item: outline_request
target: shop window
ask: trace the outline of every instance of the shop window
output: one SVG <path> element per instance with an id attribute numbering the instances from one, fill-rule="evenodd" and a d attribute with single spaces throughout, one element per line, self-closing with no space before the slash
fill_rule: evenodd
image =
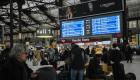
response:
<path id="1" fill-rule="evenodd" d="M 140 21 L 139 19 L 138 24 L 139 30 L 140 28 Z"/>
<path id="2" fill-rule="evenodd" d="M 129 28 L 136 28 L 137 26 L 137 21 L 129 21 Z"/>

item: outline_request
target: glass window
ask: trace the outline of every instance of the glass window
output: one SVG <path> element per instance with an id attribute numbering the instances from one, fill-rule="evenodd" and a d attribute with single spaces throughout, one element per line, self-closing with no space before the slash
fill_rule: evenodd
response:
<path id="1" fill-rule="evenodd" d="M 136 28 L 137 26 L 137 21 L 129 21 L 129 28 Z"/>

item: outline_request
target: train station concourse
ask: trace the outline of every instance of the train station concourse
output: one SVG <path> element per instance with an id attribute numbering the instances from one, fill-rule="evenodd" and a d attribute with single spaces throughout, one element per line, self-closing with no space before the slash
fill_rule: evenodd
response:
<path id="1" fill-rule="evenodd" d="M 0 80 L 140 80 L 140 17 L 140 0 L 0 0 Z"/>

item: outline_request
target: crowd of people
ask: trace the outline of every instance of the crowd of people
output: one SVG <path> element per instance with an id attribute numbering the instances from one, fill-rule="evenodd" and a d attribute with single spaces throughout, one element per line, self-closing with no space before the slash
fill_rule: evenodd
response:
<path id="1" fill-rule="evenodd" d="M 64 61 L 65 63 L 64 67 L 65 65 L 64 71 L 67 71 L 67 80 L 83 80 L 86 78 L 89 80 L 97 79 L 100 78 L 104 80 L 106 80 L 107 74 L 102 68 L 101 65 L 103 63 L 107 65 L 112 67 L 113 79 L 116 80 L 125 80 L 125 72 L 123 64 L 121 63 L 120 62 L 124 60 L 131 63 L 133 62 L 133 55 L 136 51 L 136 49 L 133 49 L 129 44 L 122 48 L 116 44 L 114 44 L 113 43 L 112 48 L 107 49 L 109 48 L 104 47 L 102 51 L 103 54 L 100 56 L 97 55 L 95 49 L 97 47 L 94 47 L 90 50 L 88 46 L 86 49 L 80 48 L 81 47 L 73 43 L 71 44 L 71 48 L 67 48 L 60 50 L 59 50 L 56 48 L 49 48 L 46 50 L 39 50 L 33 51 L 35 50 L 29 49 L 27 50 L 25 46 L 22 44 L 20 44 L 18 43 L 10 49 L 9 47 L 2 51 L 0 57 L 0 79 L 5 80 L 62 80 L 56 72 L 59 68 L 57 64 L 58 61 Z M 35 72 L 30 68 L 29 67 L 26 62 L 27 60 L 30 61 L 32 61 L 34 66 L 40 65 L 38 63 L 39 61 L 41 65 L 53 65 L 53 67 L 43 68 L 39 69 Z M 135 80 L 135 79 L 136 78 L 132 79 Z"/>

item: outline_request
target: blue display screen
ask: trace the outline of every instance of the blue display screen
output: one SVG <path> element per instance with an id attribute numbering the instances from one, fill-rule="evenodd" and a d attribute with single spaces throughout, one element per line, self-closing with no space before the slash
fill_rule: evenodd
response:
<path id="1" fill-rule="evenodd" d="M 120 25 L 121 27 L 120 21 L 121 23 L 120 19 L 120 15 L 116 15 L 114 16 L 109 16 L 105 17 L 97 18 L 92 19 L 92 35 L 98 35 L 107 34 L 120 33 L 121 31 Z"/>
<path id="2" fill-rule="evenodd" d="M 80 20 L 76 21 L 66 21 L 62 22 L 61 27 L 61 36 L 64 37 L 73 37 L 84 36 L 84 31 L 85 33 L 84 26 L 84 20 Z"/>

